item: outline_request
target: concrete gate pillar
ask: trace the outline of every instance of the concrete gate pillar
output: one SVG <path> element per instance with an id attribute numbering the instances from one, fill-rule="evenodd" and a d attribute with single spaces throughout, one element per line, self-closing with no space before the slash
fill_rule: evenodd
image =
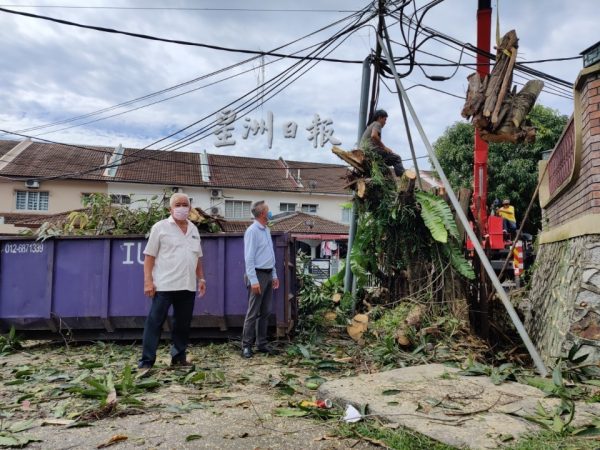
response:
<path id="1" fill-rule="evenodd" d="M 581 345 L 580 354 L 589 353 L 592 361 L 600 361 L 600 42 L 584 52 L 584 61 L 591 63 L 581 71 L 575 83 L 574 113 L 549 159 L 540 162 L 539 171 L 541 179 L 540 196 L 543 218 L 543 227 L 529 299 L 529 306 L 525 323 L 529 333 L 547 364 L 575 345 Z M 594 54 L 599 56 L 594 59 L 589 56 Z"/>

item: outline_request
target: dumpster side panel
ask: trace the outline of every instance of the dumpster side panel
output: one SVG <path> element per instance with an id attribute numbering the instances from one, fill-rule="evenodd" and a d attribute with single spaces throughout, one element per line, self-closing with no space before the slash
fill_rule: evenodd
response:
<path id="1" fill-rule="evenodd" d="M 5 328 L 13 324 L 17 329 L 57 332 L 64 324 L 76 334 L 78 330 L 89 333 L 96 330 L 101 339 L 117 335 L 134 337 L 132 333 L 141 333 L 152 301 L 143 295 L 143 253 L 147 239 L 135 237 L 88 238 L 58 238 L 42 242 L 21 238 L 0 238 L 0 324 Z M 205 297 L 196 300 L 192 325 L 194 329 L 212 328 L 224 331 L 232 327 L 241 327 L 246 312 L 248 295 L 244 280 L 243 236 L 239 234 L 202 235 L 203 260 L 207 289 Z M 274 322 L 280 330 L 290 324 L 289 289 L 292 283 L 287 265 L 290 257 L 287 236 L 276 234 L 274 240 L 280 288 L 274 292 Z"/>
<path id="2" fill-rule="evenodd" d="M 147 240 L 136 238 L 131 239 L 112 239 L 111 246 L 109 287 L 108 292 L 108 317 L 120 318 L 125 317 L 145 317 L 149 311 L 151 301 L 143 295 L 143 263 L 144 257 L 143 252 Z"/>
<path id="3" fill-rule="evenodd" d="M 226 259 L 224 268 L 226 275 L 226 281 L 223 286 L 224 290 L 225 308 L 227 315 L 233 317 L 245 317 L 248 304 L 248 293 L 244 279 L 245 269 L 243 236 L 226 241 Z"/>
<path id="4" fill-rule="evenodd" d="M 286 325 L 289 319 L 286 315 L 285 301 L 287 296 L 285 295 L 286 285 L 285 281 L 286 271 L 285 262 L 286 264 L 286 253 L 288 249 L 287 240 L 285 236 L 276 236 L 274 239 L 274 245 L 276 260 L 277 275 L 280 281 L 280 285 L 279 289 L 275 290 L 273 298 L 274 301 L 273 306 L 273 311 L 275 314 L 278 328 Z"/>
<path id="5" fill-rule="evenodd" d="M 56 241 L 54 272 L 53 311 L 56 318 L 83 318 L 87 319 L 100 318 L 102 314 L 101 308 L 102 304 L 101 299 L 103 284 L 103 262 L 104 244 L 103 240 L 67 240 L 63 241 Z"/>
<path id="6" fill-rule="evenodd" d="M 225 280 L 223 271 L 218 270 L 220 261 L 225 257 L 222 246 L 224 242 L 218 238 L 213 239 L 202 237 L 201 242 L 203 254 L 203 265 L 205 277 L 207 281 L 207 288 L 205 296 L 196 300 L 194 310 L 194 316 L 200 316 L 204 315 L 209 316 L 223 317 L 225 312 L 223 306 L 224 302 L 222 296 L 219 294 L 222 289 L 221 285 Z"/>
<path id="7" fill-rule="evenodd" d="M 6 241 L 1 243 L 0 264 L 0 319 L 46 319 L 50 317 L 51 305 L 52 271 L 54 252 L 54 242 L 18 241 Z"/>

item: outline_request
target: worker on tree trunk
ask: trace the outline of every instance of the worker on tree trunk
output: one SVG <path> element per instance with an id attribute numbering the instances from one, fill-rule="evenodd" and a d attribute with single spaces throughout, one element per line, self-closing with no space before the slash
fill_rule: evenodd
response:
<path id="1" fill-rule="evenodd" d="M 388 115 L 385 110 L 376 110 L 373 116 L 373 120 L 367 127 L 361 138 L 360 145 L 361 149 L 364 151 L 370 150 L 380 155 L 386 165 L 393 166 L 395 175 L 399 177 L 403 175 L 404 169 L 400 156 L 396 154 L 389 148 L 384 145 L 381 139 L 382 129 L 386 123 Z"/>

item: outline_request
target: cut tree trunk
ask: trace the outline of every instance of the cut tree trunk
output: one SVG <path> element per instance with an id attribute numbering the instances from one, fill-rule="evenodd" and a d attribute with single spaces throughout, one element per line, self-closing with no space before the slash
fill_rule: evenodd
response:
<path id="1" fill-rule="evenodd" d="M 365 197 L 366 189 L 366 180 L 363 178 L 361 178 L 357 180 L 356 187 L 356 195 L 361 199 Z"/>
<path id="2" fill-rule="evenodd" d="M 398 192 L 413 192 L 415 187 L 416 179 L 416 172 L 410 169 L 407 169 L 402 176 L 397 179 L 397 188 Z"/>
<path id="3" fill-rule="evenodd" d="M 512 73 L 516 59 L 517 53 L 517 49 L 513 47 L 510 51 L 511 52 L 511 56 L 509 60 L 507 69 L 506 69 L 500 90 L 497 98 L 496 103 L 494 110 L 492 114 L 491 122 L 494 127 L 499 121 L 499 112 L 512 80 Z"/>
<path id="4" fill-rule="evenodd" d="M 356 149 L 351 151 L 345 151 L 335 146 L 331 149 L 333 153 L 356 169 L 364 172 L 363 166 L 365 159 L 364 151 Z"/>
<path id="5" fill-rule="evenodd" d="M 482 81 L 477 73 L 472 74 L 468 77 L 469 83 L 466 102 L 461 113 L 465 118 L 471 118 L 472 123 L 480 132 L 482 138 L 488 142 L 509 142 L 514 143 L 525 142 L 529 143 L 535 141 L 535 129 L 524 124 L 525 119 L 531 110 L 543 86 L 543 82 L 538 80 L 530 80 L 518 94 L 514 88 L 511 93 L 512 77 L 517 56 L 518 40 L 515 30 L 511 30 L 502 39 L 497 48 L 496 62 L 490 75 Z"/>

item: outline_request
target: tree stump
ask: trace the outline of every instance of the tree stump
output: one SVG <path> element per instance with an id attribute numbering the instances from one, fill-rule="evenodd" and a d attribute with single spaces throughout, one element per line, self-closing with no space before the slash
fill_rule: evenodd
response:
<path id="1" fill-rule="evenodd" d="M 415 185 L 416 181 L 416 172 L 408 168 L 401 177 L 397 178 L 397 188 L 398 192 L 405 193 L 403 192 L 410 193 L 414 192 Z"/>

